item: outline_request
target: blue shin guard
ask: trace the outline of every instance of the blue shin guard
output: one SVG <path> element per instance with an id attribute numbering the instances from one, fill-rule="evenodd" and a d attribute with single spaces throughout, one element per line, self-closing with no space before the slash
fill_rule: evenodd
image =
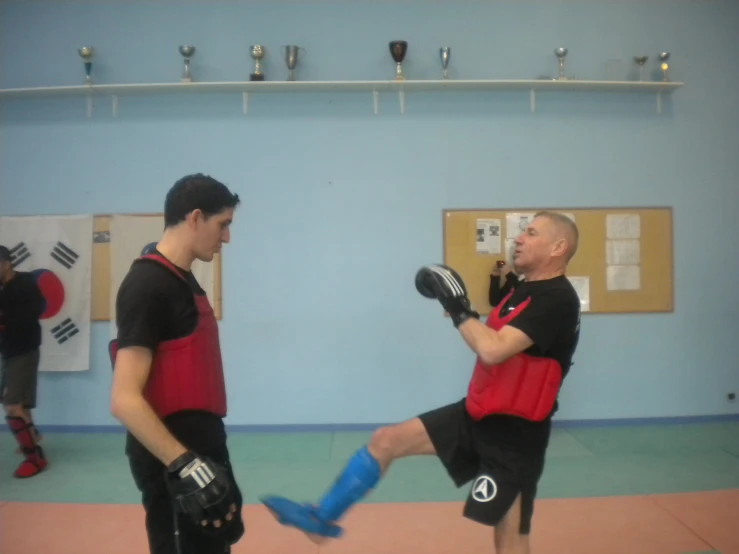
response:
<path id="1" fill-rule="evenodd" d="M 285 498 L 272 496 L 261 499 L 265 506 L 273 512 L 280 523 L 294 526 L 307 533 L 336 538 L 343 530 L 332 522 L 339 520 L 346 511 L 375 487 L 381 476 L 381 470 L 379 464 L 370 454 L 366 446 L 355 453 L 329 490 L 324 496 L 318 506 L 302 505 Z"/>
<path id="2" fill-rule="evenodd" d="M 371 455 L 365 445 L 355 453 L 348 463 L 331 488 L 322 499 L 317 509 L 317 515 L 322 521 L 331 522 L 338 521 L 347 510 L 374 488 L 381 476 L 381 470 L 379 464 Z"/>

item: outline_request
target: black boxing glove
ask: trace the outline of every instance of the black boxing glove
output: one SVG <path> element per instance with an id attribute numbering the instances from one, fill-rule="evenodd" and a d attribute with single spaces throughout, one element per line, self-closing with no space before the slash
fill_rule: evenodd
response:
<path id="1" fill-rule="evenodd" d="M 169 491 L 177 511 L 186 515 L 204 532 L 220 536 L 231 544 L 237 542 L 245 532 L 240 512 L 240 503 L 236 485 L 231 479 L 228 471 L 222 466 L 205 457 L 200 457 L 188 451 L 173 461 L 166 470 L 166 475 Z"/>
<path id="2" fill-rule="evenodd" d="M 479 318 L 479 314 L 471 308 L 464 282 L 459 274 L 450 267 L 438 264 L 424 266 L 416 273 L 415 284 L 418 292 L 425 297 L 438 300 L 445 310 L 450 316 L 456 329 L 469 318 Z"/>

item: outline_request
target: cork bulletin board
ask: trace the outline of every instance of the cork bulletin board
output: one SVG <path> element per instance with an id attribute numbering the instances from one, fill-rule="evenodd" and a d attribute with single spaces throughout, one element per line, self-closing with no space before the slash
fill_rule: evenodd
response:
<path id="1" fill-rule="evenodd" d="M 548 209 L 568 215 L 577 223 L 580 236 L 578 252 L 570 263 L 567 274 L 580 295 L 583 313 L 643 313 L 672 312 L 674 308 L 673 247 L 672 208 L 543 208 L 448 210 L 443 211 L 443 239 L 444 263 L 458 271 L 466 283 L 473 307 L 482 314 L 488 314 L 491 309 L 488 299 L 491 272 L 496 260 L 511 260 L 513 238 L 522 232 L 537 211 Z"/>

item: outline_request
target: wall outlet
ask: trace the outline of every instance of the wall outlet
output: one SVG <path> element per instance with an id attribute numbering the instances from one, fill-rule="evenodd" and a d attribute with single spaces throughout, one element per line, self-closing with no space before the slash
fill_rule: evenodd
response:
<path id="1" fill-rule="evenodd" d="M 732 392 L 727 395 L 727 398 L 729 402 L 734 402 L 735 400 L 735 393 Z"/>

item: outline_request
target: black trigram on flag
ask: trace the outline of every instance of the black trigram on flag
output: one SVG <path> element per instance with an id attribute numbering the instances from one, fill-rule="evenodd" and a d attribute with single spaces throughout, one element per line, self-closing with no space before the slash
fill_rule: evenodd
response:
<path id="1" fill-rule="evenodd" d="M 52 334 L 59 344 L 64 343 L 79 332 L 79 330 L 69 317 L 53 328 L 51 330 Z"/>
<path id="2" fill-rule="evenodd" d="M 55 260 L 64 266 L 69 270 L 74 265 L 79 257 L 79 255 L 67 246 L 60 242 L 57 243 L 52 250 L 51 255 Z"/>
<path id="3" fill-rule="evenodd" d="M 10 249 L 11 257 L 11 263 L 14 268 L 22 263 L 22 262 L 31 257 L 31 254 L 26 245 L 22 242 Z"/>

